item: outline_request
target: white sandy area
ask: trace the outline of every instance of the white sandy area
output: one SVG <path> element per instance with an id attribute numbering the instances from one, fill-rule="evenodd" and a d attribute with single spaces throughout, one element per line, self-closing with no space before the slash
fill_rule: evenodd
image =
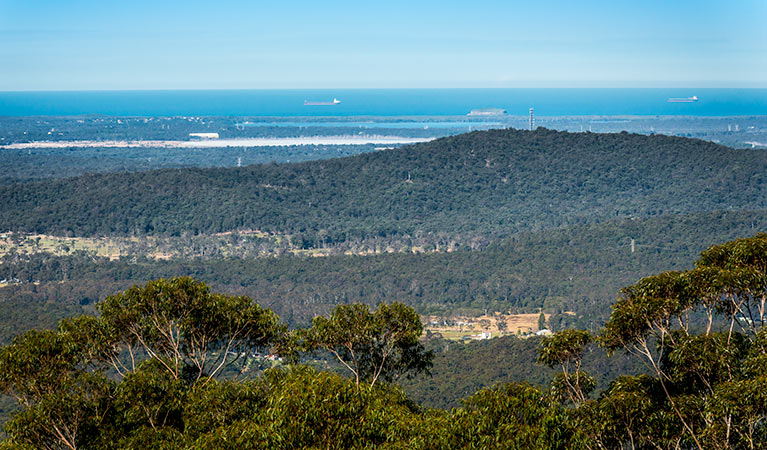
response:
<path id="1" fill-rule="evenodd" d="M 213 148 L 230 147 L 259 147 L 282 146 L 317 145 L 363 145 L 367 144 L 380 145 L 410 144 L 430 141 L 436 138 L 413 138 L 390 136 L 317 136 L 313 137 L 273 138 L 252 138 L 218 139 L 187 141 L 153 140 L 128 141 L 114 140 L 97 141 L 93 140 L 65 141 L 38 141 L 22 143 L 17 143 L 0 146 L 1 149 L 67 148 L 72 147 L 119 148 Z"/>

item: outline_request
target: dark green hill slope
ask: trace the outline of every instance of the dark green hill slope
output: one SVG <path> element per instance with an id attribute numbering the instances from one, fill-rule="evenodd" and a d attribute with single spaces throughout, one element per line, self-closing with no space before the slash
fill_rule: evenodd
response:
<path id="1" fill-rule="evenodd" d="M 548 387 L 557 370 L 536 363 L 541 337 L 522 339 L 512 336 L 505 336 L 488 340 L 465 342 L 452 342 L 440 339 L 430 340 L 427 345 L 435 354 L 431 371 L 432 376 L 422 376 L 411 379 L 400 379 L 398 382 L 411 398 L 423 406 L 447 409 L 460 406 L 460 401 L 478 390 L 502 383 L 515 382 L 527 382 L 544 388 Z M 598 391 L 606 389 L 611 381 L 621 374 L 639 374 L 647 371 L 640 361 L 632 359 L 620 352 L 608 357 L 604 350 L 591 345 L 584 360 L 584 370 L 596 377 Z"/>
<path id="2" fill-rule="evenodd" d="M 360 302 L 374 305 L 382 302 L 401 301 L 413 306 L 421 313 L 450 315 L 458 311 L 480 313 L 485 310 L 496 311 L 536 312 L 543 307 L 547 312 L 574 311 L 576 316 L 554 314 L 555 326 L 573 326 L 594 329 L 606 319 L 618 289 L 652 273 L 690 267 L 701 251 L 710 245 L 767 230 L 767 211 L 751 212 L 701 213 L 687 216 L 668 216 L 637 220 L 618 220 L 534 233 L 523 233 L 489 246 L 485 250 L 427 254 L 389 254 L 358 256 L 207 259 L 159 261 L 129 258 L 113 261 L 84 254 L 62 257 L 39 254 L 31 257 L 10 254 L 0 259 L 0 279 L 19 279 L 23 284 L 0 289 L 0 344 L 25 329 L 49 327 L 62 317 L 90 311 L 95 301 L 131 285 L 162 277 L 191 276 L 203 280 L 222 292 L 248 295 L 277 312 L 283 320 L 293 325 L 308 323 L 314 315 L 327 313 L 337 303 Z M 631 253 L 629 244 L 632 237 L 636 243 L 635 253 Z"/>
<path id="3" fill-rule="evenodd" d="M 767 151 L 736 150 L 707 142 L 676 137 L 621 134 L 568 133 L 540 129 L 534 132 L 511 130 L 476 132 L 398 149 L 333 160 L 286 165 L 271 165 L 224 169 L 182 169 L 123 174 L 107 174 L 0 187 L 0 229 L 77 235 L 179 233 L 209 233 L 241 229 L 310 234 L 321 232 L 331 242 L 349 238 L 426 231 L 511 233 L 626 216 L 644 216 L 714 210 L 767 208 Z"/>

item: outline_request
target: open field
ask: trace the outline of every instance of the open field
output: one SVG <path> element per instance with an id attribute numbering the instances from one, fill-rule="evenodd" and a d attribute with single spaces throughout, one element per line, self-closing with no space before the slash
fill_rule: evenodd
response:
<path id="1" fill-rule="evenodd" d="M 432 333 L 440 333 L 445 339 L 460 340 L 467 338 L 472 339 L 482 339 L 481 333 L 490 333 L 490 337 L 512 334 L 526 335 L 539 331 L 538 325 L 539 313 L 523 314 L 502 314 L 497 312 L 476 317 L 459 316 L 451 317 L 427 316 L 422 317 L 422 321 L 426 330 Z M 548 321 L 549 315 L 544 314 Z"/>
<path id="2" fill-rule="evenodd" d="M 0 237 L 0 257 L 12 252 L 20 254 L 50 253 L 58 256 L 70 254 L 79 251 L 86 251 L 100 257 L 119 258 L 120 252 L 120 244 L 113 238 L 72 238 L 52 236 L 41 234 L 2 233 Z"/>

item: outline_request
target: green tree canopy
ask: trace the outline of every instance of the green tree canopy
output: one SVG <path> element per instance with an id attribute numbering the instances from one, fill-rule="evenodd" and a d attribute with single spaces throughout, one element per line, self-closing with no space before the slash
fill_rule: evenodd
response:
<path id="1" fill-rule="evenodd" d="M 611 350 L 623 349 L 645 360 L 665 396 L 671 422 L 677 422 L 684 432 L 677 443 L 698 448 L 764 448 L 767 437 L 767 405 L 752 389 L 755 383 L 767 387 L 767 347 L 763 344 L 767 329 L 765 325 L 765 303 L 767 293 L 767 234 L 760 234 L 752 238 L 741 239 L 712 247 L 703 252 L 694 269 L 678 272 L 668 272 L 645 278 L 621 291 L 621 296 L 599 338 L 602 345 Z M 696 314 L 707 318 L 705 328 L 699 329 L 693 324 Z"/>
<path id="2" fill-rule="evenodd" d="M 263 350 L 277 341 L 285 333 L 285 327 L 279 323 L 278 317 L 270 310 L 262 308 L 251 299 L 244 296 L 229 296 L 211 293 L 206 284 L 187 277 L 151 281 L 144 286 L 136 286 L 124 292 L 108 297 L 97 305 L 105 334 L 113 346 L 112 360 L 117 371 L 135 370 L 136 350 L 141 351 L 156 361 L 176 378 L 188 376 L 195 380 L 218 375 L 225 368 L 239 361 L 243 362 L 252 354 Z M 129 354 L 129 361 L 125 363 L 118 357 Z"/>
<path id="3" fill-rule="evenodd" d="M 378 379 L 391 380 L 403 374 L 413 374 L 428 370 L 431 363 L 431 353 L 426 351 L 419 341 L 422 331 L 421 320 L 413 309 L 400 303 L 395 302 L 390 305 L 381 304 L 372 313 L 367 305 L 360 304 L 342 305 L 336 307 L 328 318 L 320 316 L 313 319 L 311 328 L 300 333 L 302 348 L 309 351 L 324 350 L 329 352 L 345 367 L 351 372 L 358 386 L 362 380 L 374 385 Z"/>

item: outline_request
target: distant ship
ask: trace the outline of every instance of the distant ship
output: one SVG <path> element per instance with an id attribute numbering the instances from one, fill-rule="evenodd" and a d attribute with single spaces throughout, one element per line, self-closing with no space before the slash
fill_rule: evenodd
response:
<path id="1" fill-rule="evenodd" d="M 307 106 L 330 106 L 337 105 L 341 103 L 341 101 L 335 98 L 332 102 L 325 102 L 311 101 L 305 100 L 304 105 Z"/>
<path id="2" fill-rule="evenodd" d="M 698 97 L 696 96 L 692 96 L 694 97 L 680 98 L 670 98 L 666 101 L 676 103 L 689 103 L 698 101 Z"/>

